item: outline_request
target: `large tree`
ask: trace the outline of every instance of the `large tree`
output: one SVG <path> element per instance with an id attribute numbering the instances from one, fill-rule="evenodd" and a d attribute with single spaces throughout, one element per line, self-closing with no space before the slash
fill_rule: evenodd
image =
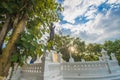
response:
<path id="1" fill-rule="evenodd" d="M 83 54 L 84 51 L 85 53 L 85 42 L 83 40 L 82 42 L 80 38 L 75 38 L 73 43 L 74 43 L 75 46 L 77 51 L 79 54 Z"/>
<path id="2" fill-rule="evenodd" d="M 32 43 L 33 42 L 42 36 L 43 33 L 41 32 L 45 32 L 45 31 L 48 25 L 49 27 L 51 23 L 58 21 L 58 14 L 60 10 L 61 12 L 61 6 L 55 1 L 57 0 L 0 0 L 0 76 L 2 76 L 3 77 L 8 75 L 7 73 L 11 64 L 10 60 L 12 55 L 15 55 L 11 53 L 16 52 L 16 48 L 18 49 L 22 47 L 15 47 L 20 44 L 16 44 L 17 39 L 19 43 L 21 39 L 21 41 L 25 42 L 26 38 L 25 37 L 28 39 L 31 39 L 31 37 L 28 37 L 29 36 L 35 36 L 32 39 Z M 27 46 L 27 48 L 25 45 L 23 46 L 27 49 L 31 49 Z M 28 40 L 28 42 L 27 43 L 29 46 L 29 44 L 31 40 Z M 5 48 L 3 48 L 3 45 L 6 44 Z M 31 43 L 31 45 L 36 46 Z M 24 35 L 22 34 L 20 33 L 24 33 Z M 5 42 L 6 40 L 7 38 L 7 42 Z M 42 26 L 42 28 L 39 27 Z M 27 51 L 31 52 L 29 50 Z M 19 38 L 20 40 L 18 40 Z"/>

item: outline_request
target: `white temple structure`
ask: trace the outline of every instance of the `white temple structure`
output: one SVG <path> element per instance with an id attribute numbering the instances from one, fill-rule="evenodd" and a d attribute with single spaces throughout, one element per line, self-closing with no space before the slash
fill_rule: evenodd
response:
<path id="1" fill-rule="evenodd" d="M 74 62 L 73 58 L 71 58 L 69 62 L 66 62 L 62 60 L 61 54 L 57 54 L 53 51 L 48 54 L 47 52 L 41 59 L 42 62 L 33 64 L 25 64 L 21 69 L 20 67 L 15 71 L 14 72 L 13 77 L 12 75 L 12 80 L 120 80 L 120 65 L 119 67 L 118 62 L 114 54 L 115 53 L 111 53 L 111 56 L 112 60 L 110 60 L 108 55 L 107 54 L 107 50 L 106 52 L 103 48 L 101 52 L 102 56 L 103 57 L 99 57 L 99 61 L 87 61 L 83 60 L 80 62 Z"/>

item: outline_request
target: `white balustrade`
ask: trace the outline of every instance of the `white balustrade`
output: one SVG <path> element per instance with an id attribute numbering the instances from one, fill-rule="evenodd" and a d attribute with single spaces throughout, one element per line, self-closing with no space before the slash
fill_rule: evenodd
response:
<path id="1" fill-rule="evenodd" d="M 30 73 L 28 72 L 33 73 L 42 73 L 42 68 L 43 64 L 39 63 L 35 64 L 27 64 L 22 67 L 22 72 L 27 72 Z"/>
<path id="2" fill-rule="evenodd" d="M 79 79 L 84 80 L 108 80 L 113 79 L 113 80 L 115 79 L 120 80 L 120 77 L 119 78 L 113 78 L 117 76 L 117 77 L 120 76 L 120 73 L 120 72 L 117 71 L 120 71 L 120 67 L 118 64 L 118 61 L 116 59 L 114 54 L 111 54 L 112 60 L 109 60 L 109 58 L 107 54 L 105 53 L 108 53 L 104 50 L 102 50 L 102 57 L 99 58 L 99 61 L 88 61 L 82 60 L 82 62 L 76 62 L 72 61 L 68 62 L 62 62 L 60 53 L 58 56 L 58 62 L 54 62 L 52 56 L 52 54 L 47 55 L 45 59 L 45 62 L 34 64 L 26 64 L 22 67 L 22 71 L 21 78 L 23 78 L 25 80 L 81 80 Z M 114 76 L 113 74 L 114 72 Z M 110 79 L 107 79 L 108 78 Z"/>
<path id="3" fill-rule="evenodd" d="M 63 75 L 64 76 L 70 76 L 71 75 L 78 76 L 78 74 L 81 75 L 91 75 L 91 71 L 92 73 L 92 75 L 100 75 L 109 74 L 107 64 L 108 63 L 104 61 L 98 62 L 100 61 L 95 61 L 89 62 L 91 61 L 88 61 L 84 62 L 76 62 L 72 63 L 66 62 L 67 63 L 62 63 L 61 68 Z"/>

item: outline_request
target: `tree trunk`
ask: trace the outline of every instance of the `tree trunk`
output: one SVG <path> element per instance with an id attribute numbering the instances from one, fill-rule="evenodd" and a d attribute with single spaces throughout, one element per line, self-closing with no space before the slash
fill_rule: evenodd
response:
<path id="1" fill-rule="evenodd" d="M 7 34 L 10 23 L 10 17 L 8 17 L 5 22 L 5 24 L 4 24 L 0 33 L 0 54 L 2 54 L 2 45 L 6 35 Z"/>
<path id="2" fill-rule="evenodd" d="M 10 66 L 9 63 L 11 55 L 11 51 L 13 47 L 15 44 L 15 43 L 17 40 L 21 32 L 24 30 L 27 18 L 27 15 L 24 15 L 22 19 L 21 18 L 21 22 L 20 20 L 17 25 L 13 30 L 13 32 L 9 41 L 6 47 L 3 51 L 2 53 L 2 57 L 0 59 L 0 76 L 7 76 L 8 71 Z M 7 66 L 9 67 L 6 67 Z"/>

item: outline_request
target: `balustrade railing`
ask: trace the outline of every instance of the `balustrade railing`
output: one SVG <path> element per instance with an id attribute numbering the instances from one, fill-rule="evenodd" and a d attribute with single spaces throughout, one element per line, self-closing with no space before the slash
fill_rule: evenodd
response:
<path id="1" fill-rule="evenodd" d="M 102 68 L 108 68 L 106 66 L 107 62 L 101 62 L 95 61 L 93 62 L 81 62 L 67 63 L 63 63 L 61 69 L 64 70 L 89 70 L 102 69 L 100 68 L 104 69 Z"/>
<path id="2" fill-rule="evenodd" d="M 48 71 L 47 73 L 51 79 L 54 79 L 60 76 L 74 76 L 89 75 L 101 75 L 110 74 L 109 72 L 110 70 L 115 72 L 115 69 L 117 65 L 119 68 L 117 61 L 110 60 L 108 61 L 91 61 L 81 62 L 77 62 L 69 63 L 71 62 L 59 63 L 48 63 L 48 68 L 47 72 Z M 43 68 L 45 67 L 41 67 L 44 65 L 41 63 L 37 63 L 39 64 L 31 64 L 27 65 L 27 64 L 22 67 L 22 72 L 25 73 L 31 73 L 31 74 L 35 73 L 40 75 L 41 73 L 43 77 L 44 75 L 44 70 Z M 53 74 L 55 75 L 52 75 Z"/>
<path id="3" fill-rule="evenodd" d="M 22 66 L 22 67 L 21 79 L 19 80 L 43 80 L 44 78 L 43 79 L 44 71 L 44 64 L 42 63 L 38 63 L 34 64 L 26 64 Z"/>
<path id="4" fill-rule="evenodd" d="M 35 73 L 42 73 L 43 66 L 42 68 L 43 64 L 42 63 L 39 63 L 35 64 L 25 64 L 22 68 L 22 72 L 26 72 Z"/>
<path id="5" fill-rule="evenodd" d="M 63 74 L 63 76 L 73 76 L 88 75 L 100 75 L 109 74 L 108 69 L 108 67 L 107 62 L 103 61 L 99 62 L 101 61 L 96 61 L 88 62 L 90 61 L 86 62 L 80 62 L 68 63 L 70 62 L 62 63 L 61 66 L 61 70 L 63 71 L 61 71 Z"/>

